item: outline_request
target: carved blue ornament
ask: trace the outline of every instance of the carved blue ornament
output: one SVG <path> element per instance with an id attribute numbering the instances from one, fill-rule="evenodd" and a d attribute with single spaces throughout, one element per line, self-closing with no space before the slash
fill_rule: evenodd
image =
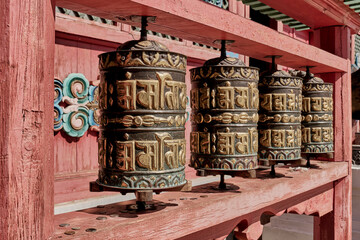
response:
<path id="1" fill-rule="evenodd" d="M 61 129 L 70 136 L 75 137 L 81 137 L 89 128 L 95 131 L 99 131 L 99 107 L 98 103 L 99 89 L 97 86 L 92 86 L 83 74 L 79 73 L 71 73 L 62 81 L 55 79 L 54 82 L 55 87 L 54 108 L 54 130 L 57 131 Z M 61 101 L 65 107 L 60 106 Z"/>
<path id="2" fill-rule="evenodd" d="M 82 104 L 80 103 L 84 103 L 88 101 L 89 87 L 89 82 L 82 73 L 71 73 L 64 79 L 63 86 L 63 93 L 66 101 L 67 97 L 71 99 L 77 99 L 77 103 Z"/>
<path id="3" fill-rule="evenodd" d="M 98 86 L 90 86 L 89 91 L 89 102 L 87 105 L 87 106 L 89 109 L 89 124 L 92 129 L 93 126 L 98 127 L 99 127 L 99 113 L 98 115 L 99 106 L 98 102 L 99 90 Z"/>
<path id="4" fill-rule="evenodd" d="M 88 130 L 89 126 L 89 122 L 88 118 L 89 116 L 89 112 L 87 108 L 85 107 L 77 107 L 77 111 L 72 111 L 64 114 L 63 117 L 63 123 L 64 121 L 63 130 L 70 136 L 75 137 L 79 137 L 83 136 L 86 131 Z"/>
<path id="5" fill-rule="evenodd" d="M 56 79 L 54 79 L 54 102 L 54 131 L 58 131 L 62 129 L 63 121 L 62 122 L 63 115 L 63 111 L 59 104 L 61 101 L 63 97 L 63 91 L 62 93 L 63 86 L 62 82 L 60 80 Z"/>

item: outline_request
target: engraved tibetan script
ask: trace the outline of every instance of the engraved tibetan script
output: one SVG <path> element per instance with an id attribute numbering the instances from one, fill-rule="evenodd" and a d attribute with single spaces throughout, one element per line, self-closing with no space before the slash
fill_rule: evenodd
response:
<path id="1" fill-rule="evenodd" d="M 186 157 L 186 146 L 185 139 L 173 139 L 169 133 L 156 133 L 156 141 L 116 141 L 116 167 L 121 170 L 126 171 L 132 171 L 136 170 L 136 166 L 147 169 L 152 171 L 163 170 L 165 169 L 165 162 L 170 169 L 185 165 Z"/>
<path id="2" fill-rule="evenodd" d="M 205 154 L 210 154 L 215 151 L 219 154 L 226 155 L 234 155 L 235 153 L 244 154 L 252 154 L 257 152 L 258 148 L 258 134 L 256 128 L 249 128 L 247 132 L 240 133 L 238 132 L 228 132 L 230 131 L 223 132 L 219 132 L 211 137 L 211 134 L 207 132 L 193 132 L 190 134 L 191 150 L 192 153 Z M 213 142 L 214 146 L 211 146 L 211 142 Z M 212 152 L 212 148 L 214 149 Z"/>
<path id="3" fill-rule="evenodd" d="M 187 101 L 186 96 L 186 84 L 182 82 L 174 81 L 169 73 L 156 73 L 157 79 L 143 80 L 142 79 L 136 80 L 125 80 L 117 81 L 117 98 L 118 106 L 124 109 L 135 109 L 139 106 L 143 108 L 157 110 L 161 109 L 165 109 L 165 102 L 168 109 L 176 110 L 177 109 L 185 109 Z"/>
<path id="4" fill-rule="evenodd" d="M 274 130 L 267 129 L 265 130 L 260 130 L 260 139 L 259 141 L 261 146 L 266 147 L 275 147 L 280 148 L 291 147 L 295 147 L 300 145 L 300 139 L 299 137 L 301 136 L 300 129 L 296 130 Z"/>

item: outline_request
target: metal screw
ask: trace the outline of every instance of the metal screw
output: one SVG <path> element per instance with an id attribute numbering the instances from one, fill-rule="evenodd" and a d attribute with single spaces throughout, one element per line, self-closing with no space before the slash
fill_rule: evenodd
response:
<path id="1" fill-rule="evenodd" d="M 110 214 L 112 215 L 108 215 L 113 218 L 115 217 L 118 217 L 120 215 L 116 214 Z"/>
<path id="2" fill-rule="evenodd" d="M 98 230 L 95 228 L 89 228 L 84 231 L 88 232 L 95 232 Z"/>
<path id="3" fill-rule="evenodd" d="M 70 229 L 75 230 L 80 230 L 80 227 L 73 227 Z"/>

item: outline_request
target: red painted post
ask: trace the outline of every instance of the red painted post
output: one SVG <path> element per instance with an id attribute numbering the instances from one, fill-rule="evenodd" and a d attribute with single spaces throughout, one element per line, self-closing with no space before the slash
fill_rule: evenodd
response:
<path id="1" fill-rule="evenodd" d="M 0 190 L 0 239 L 4 240 L 13 239 L 46 239 L 53 233 L 53 191 L 54 175 L 53 152 L 53 124 L 54 120 L 53 109 L 54 87 L 53 83 L 55 34 L 54 29 L 54 3 L 50 0 L 1 0 L 0 5 L 0 71 L 1 75 L 0 84 Z"/>
<path id="2" fill-rule="evenodd" d="M 348 60 L 348 71 L 345 73 L 332 73 L 322 74 L 321 76 L 325 81 L 334 83 L 334 147 L 335 151 L 334 156 L 334 161 L 347 161 L 349 164 L 349 175 L 341 180 L 334 182 L 334 207 L 333 214 L 316 219 L 318 227 L 314 227 L 314 236 L 333 236 L 331 239 L 342 240 L 347 239 L 351 239 L 351 224 L 352 214 L 351 210 L 352 180 L 351 174 L 352 144 L 351 138 L 352 134 L 351 111 L 351 63 L 350 59 L 351 49 L 351 37 L 349 28 L 342 26 L 335 26 L 320 29 L 315 31 L 312 41 L 312 44 L 325 50 L 344 58 Z M 322 239 L 328 239 L 330 238 L 319 238 Z"/>

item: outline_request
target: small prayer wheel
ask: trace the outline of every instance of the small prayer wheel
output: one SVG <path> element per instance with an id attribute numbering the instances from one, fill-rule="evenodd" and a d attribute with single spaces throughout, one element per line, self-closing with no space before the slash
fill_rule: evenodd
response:
<path id="1" fill-rule="evenodd" d="M 199 170 L 199 169 L 216 174 L 225 174 L 236 175 L 236 172 L 247 170 L 252 170 L 258 167 L 257 155 L 258 149 L 258 133 L 257 129 L 259 100 L 258 81 L 258 68 L 250 67 L 246 66 L 242 61 L 236 58 L 226 57 L 225 42 L 223 39 L 222 45 L 221 57 L 208 60 L 202 67 L 194 68 L 190 70 L 192 87 L 190 97 L 192 112 L 191 118 L 192 130 L 190 137 L 191 159 L 190 166 Z"/>
<path id="2" fill-rule="evenodd" d="M 186 182 L 184 168 L 186 159 L 185 124 L 187 118 L 185 109 L 187 104 L 185 77 L 186 67 L 186 56 L 169 51 L 167 47 L 158 42 L 147 40 L 146 33 L 147 18 L 143 16 L 142 21 L 141 39 L 127 42 L 113 52 L 109 52 L 99 55 L 99 65 L 101 76 L 99 98 L 99 104 L 101 111 L 100 126 L 100 135 L 98 140 L 99 154 L 99 173 L 97 184 L 109 188 L 114 188 L 124 191 L 152 190 L 156 191 L 168 190 L 183 186 Z"/>
<path id="3" fill-rule="evenodd" d="M 304 80 L 303 88 L 302 119 L 302 152 L 306 154 L 312 154 L 329 153 L 333 152 L 333 83 L 325 83 L 320 77 L 311 77 L 308 70 Z"/>
<path id="4" fill-rule="evenodd" d="M 287 162 L 301 159 L 301 126 L 302 78 L 297 77 L 293 77 L 288 73 L 284 71 L 277 71 L 273 57 L 273 70 L 269 73 L 263 74 L 259 81 L 260 100 L 259 123 L 258 127 L 259 131 L 259 158 L 260 164 L 267 165 L 273 165 L 279 162 Z"/>

